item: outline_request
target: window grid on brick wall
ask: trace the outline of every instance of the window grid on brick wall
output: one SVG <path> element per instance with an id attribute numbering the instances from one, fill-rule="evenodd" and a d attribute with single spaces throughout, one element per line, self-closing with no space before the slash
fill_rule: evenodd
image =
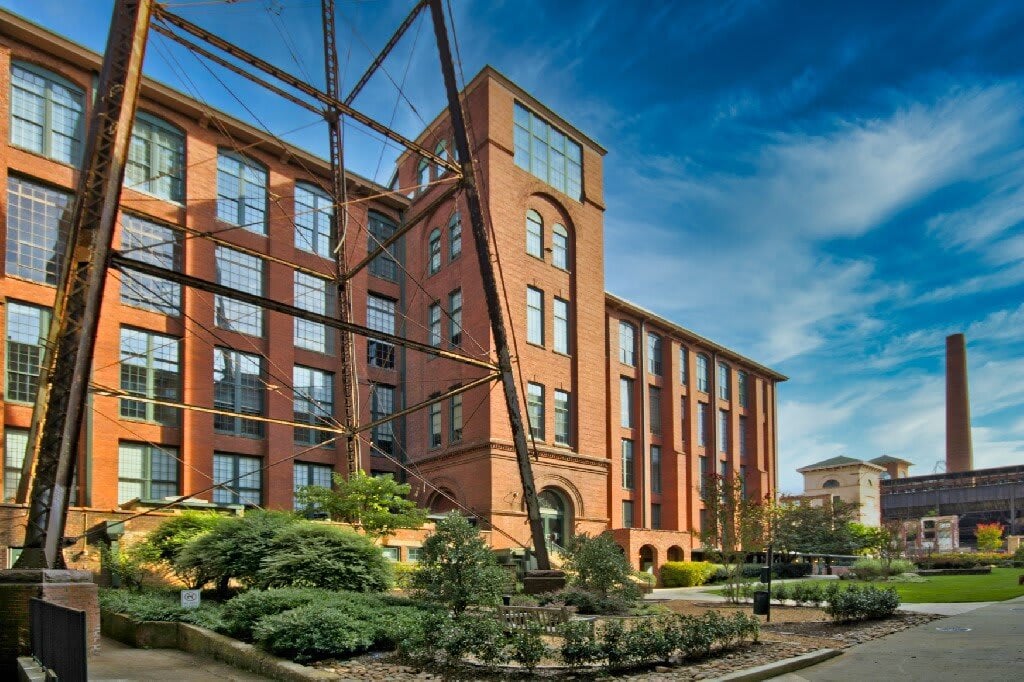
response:
<path id="1" fill-rule="evenodd" d="M 132 395 L 171 402 L 180 401 L 181 390 L 180 339 L 138 329 L 123 327 L 120 331 L 120 388 Z M 154 422 L 166 426 L 175 426 L 179 424 L 181 410 L 178 408 L 123 398 L 120 401 L 120 414 L 123 418 Z"/>
<path id="2" fill-rule="evenodd" d="M 562 445 L 571 445 L 571 395 L 568 391 L 554 390 L 554 409 L 555 443 Z"/>
<path id="3" fill-rule="evenodd" d="M 83 91 L 57 75 L 33 65 L 16 62 L 11 67 L 11 144 L 66 164 L 77 164 L 81 158 L 82 142 L 84 138 L 84 96 Z"/>
<path id="4" fill-rule="evenodd" d="M 222 453 L 214 453 L 214 484 L 224 486 L 213 489 L 213 502 L 220 504 L 260 505 L 262 497 L 262 458 Z"/>
<path id="5" fill-rule="evenodd" d="M 582 157 L 581 146 L 556 129 L 547 122 L 517 102 L 514 107 L 514 158 L 515 164 L 574 199 L 580 200 L 582 179 L 581 166 Z"/>
<path id="6" fill-rule="evenodd" d="M 51 313 L 50 309 L 9 301 L 6 306 L 7 318 L 6 388 L 5 399 L 12 402 L 34 403 L 37 394 L 39 373 L 44 353 L 44 343 L 49 331 Z"/>
<path id="7" fill-rule="evenodd" d="M 56 285 L 65 255 L 67 236 L 66 213 L 73 195 L 13 176 L 8 179 L 7 235 L 5 267 L 7 275 L 51 285 Z"/>
<path id="8" fill-rule="evenodd" d="M 294 274 L 294 301 L 297 308 L 326 316 L 334 313 L 334 287 L 325 279 L 297 271 Z M 333 352 L 333 332 L 326 325 L 294 317 L 294 344 L 299 347 L 321 353 Z"/>
<path id="9" fill-rule="evenodd" d="M 390 334 L 395 334 L 396 304 L 394 300 L 386 298 L 373 294 L 368 294 L 367 301 L 367 328 Z M 367 347 L 368 365 L 385 369 L 395 369 L 395 348 L 393 344 L 378 340 L 367 338 Z"/>
<path id="10" fill-rule="evenodd" d="M 4 473 L 4 480 L 3 501 L 14 501 L 20 481 L 22 468 L 27 451 L 29 433 L 27 429 L 19 429 L 5 426 L 4 433 L 5 438 Z"/>
<path id="11" fill-rule="evenodd" d="M 128 214 L 123 214 L 121 243 L 123 254 L 128 258 L 174 271 L 180 271 L 183 237 L 181 232 L 168 226 Z M 172 316 L 180 316 L 181 304 L 181 285 L 165 279 L 125 269 L 121 274 L 121 302 L 127 305 Z"/>
<path id="12" fill-rule="evenodd" d="M 300 249 L 327 258 L 332 256 L 332 237 L 333 199 L 317 187 L 303 183 L 296 183 L 294 200 L 295 246 Z"/>
<path id="13" fill-rule="evenodd" d="M 182 132 L 167 122 L 143 112 L 138 112 L 133 127 L 128 159 L 125 169 L 125 187 L 145 192 L 157 197 L 180 203 L 184 200 L 184 162 L 185 138 Z"/>
<path id="14" fill-rule="evenodd" d="M 261 374 L 261 361 L 259 356 L 253 355 L 230 349 L 216 348 L 214 352 L 214 407 L 236 413 L 240 416 L 214 414 L 214 427 L 216 431 L 228 434 L 259 438 L 263 436 L 263 423 L 248 419 L 241 415 L 263 415 L 264 385 Z"/>
<path id="15" fill-rule="evenodd" d="M 368 215 L 368 254 L 376 251 L 378 247 L 393 235 L 396 229 L 392 221 L 379 214 L 371 212 Z M 391 281 L 396 281 L 398 269 L 396 260 L 393 256 L 397 245 L 393 244 L 382 253 L 371 261 L 368 267 L 370 274 Z"/>
<path id="16" fill-rule="evenodd" d="M 221 150 L 218 156 L 217 193 L 217 218 L 222 221 L 239 226 L 248 231 L 260 234 L 266 234 L 267 189 L 267 171 L 255 162 L 244 157 Z"/>
<path id="17" fill-rule="evenodd" d="M 382 419 L 392 414 L 395 408 L 395 387 L 383 384 L 371 384 L 371 421 Z M 381 453 L 394 454 L 394 430 L 393 421 L 389 421 L 374 427 L 371 431 L 371 441 L 380 451 L 370 453 L 379 456 Z"/>
<path id="18" fill-rule="evenodd" d="M 263 262 L 261 258 L 218 245 L 216 249 L 216 275 L 217 283 L 237 290 L 256 295 L 263 295 Z M 226 296 L 215 295 L 214 299 L 216 327 L 259 337 L 263 336 L 263 310 L 260 306 L 239 301 Z"/>
<path id="19" fill-rule="evenodd" d="M 152 500 L 160 500 L 166 497 L 173 497 L 180 494 L 179 483 L 178 449 L 174 447 L 122 442 L 119 446 L 118 471 L 118 503 L 122 504 L 133 499 Z"/>
<path id="20" fill-rule="evenodd" d="M 527 403 L 530 431 L 533 438 L 540 440 L 545 439 L 545 390 L 543 385 L 530 382 L 527 386 Z"/>
<path id="21" fill-rule="evenodd" d="M 296 365 L 293 370 L 294 420 L 298 422 L 321 426 L 334 426 L 334 377 L 332 373 L 313 368 Z M 295 427 L 294 432 L 294 441 L 299 444 L 312 445 L 330 442 L 336 436 L 330 432 L 300 427 Z"/>

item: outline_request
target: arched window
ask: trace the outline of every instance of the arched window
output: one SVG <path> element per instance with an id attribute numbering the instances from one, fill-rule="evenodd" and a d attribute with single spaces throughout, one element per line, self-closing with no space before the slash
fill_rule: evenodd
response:
<path id="1" fill-rule="evenodd" d="M 427 191 L 430 180 L 430 167 L 426 159 L 421 158 L 418 165 L 417 174 L 417 187 L 415 190 L 416 193 Z"/>
<path id="2" fill-rule="evenodd" d="M 568 234 L 565 228 L 559 224 L 555 224 L 552 229 L 552 265 L 563 270 L 568 270 Z"/>
<path id="3" fill-rule="evenodd" d="M 828 479 L 823 483 L 822 487 L 828 489 L 841 487 L 838 481 L 834 479 Z"/>
<path id="4" fill-rule="evenodd" d="M 441 232 L 439 228 L 435 228 L 429 235 L 428 250 L 428 270 L 429 274 L 433 274 L 439 271 L 441 264 Z"/>
<path id="5" fill-rule="evenodd" d="M 702 353 L 697 356 L 696 360 L 697 386 L 698 390 L 707 393 L 709 389 L 709 366 L 710 362 L 708 356 Z"/>
<path id="6" fill-rule="evenodd" d="M 462 227 L 460 214 L 457 210 L 451 217 L 448 224 L 449 232 L 449 256 L 450 260 L 454 260 L 461 254 L 462 246 Z"/>
<path id="7" fill-rule="evenodd" d="M 447 161 L 451 158 L 448 149 L 448 144 L 447 140 L 441 139 L 437 144 L 434 151 L 435 155 Z M 436 171 L 436 176 L 441 177 L 444 173 L 448 172 L 444 166 L 438 165 Z"/>
<path id="8" fill-rule="evenodd" d="M 535 210 L 528 210 L 526 216 L 526 252 L 530 255 L 543 259 L 542 247 L 543 249 L 543 222 L 541 217 Z"/>
<path id="9" fill-rule="evenodd" d="M 325 257 L 331 257 L 331 223 L 333 212 L 333 202 L 327 194 L 317 187 L 306 183 L 296 183 L 294 203 L 295 247 Z"/>
<path id="10" fill-rule="evenodd" d="M 124 182 L 126 187 L 143 191 L 176 202 L 181 202 L 184 197 L 184 155 L 185 141 L 184 134 L 174 126 L 154 116 L 139 111 L 134 122 Z"/>
<path id="11" fill-rule="evenodd" d="M 624 321 L 620 321 L 619 328 L 619 356 L 620 362 L 629 366 L 636 366 L 636 328 L 631 324 Z"/>
<path id="12" fill-rule="evenodd" d="M 11 66 L 11 144 L 64 163 L 75 164 L 80 160 L 84 133 L 83 128 L 84 95 L 81 89 L 57 75 L 34 65 L 15 61 Z"/>

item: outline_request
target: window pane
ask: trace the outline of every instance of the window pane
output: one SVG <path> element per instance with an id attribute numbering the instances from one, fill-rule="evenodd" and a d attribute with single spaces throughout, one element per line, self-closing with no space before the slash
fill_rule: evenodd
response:
<path id="1" fill-rule="evenodd" d="M 622 439 L 621 443 L 622 465 L 622 488 L 629 490 L 634 489 L 634 464 L 633 441 L 628 439 Z"/>
<path id="2" fill-rule="evenodd" d="M 266 234 L 265 218 L 267 199 L 267 172 L 252 161 L 222 152 L 218 155 L 217 204 L 217 218 L 225 222 L 237 225 L 249 231 L 261 234 Z"/>
<path id="3" fill-rule="evenodd" d="M 178 202 L 183 200 L 184 135 L 164 122 L 139 111 L 134 122 L 125 174 L 125 187 L 149 193 L 158 197 Z"/>
<path id="4" fill-rule="evenodd" d="M 333 213 L 333 202 L 324 192 L 310 185 L 296 184 L 295 193 L 295 247 L 325 257 L 332 256 L 331 225 Z"/>
<path id="5" fill-rule="evenodd" d="M 368 216 L 368 253 L 376 252 L 380 245 L 394 234 L 396 227 L 391 221 L 378 214 L 370 212 Z M 369 265 L 370 274 L 379 277 L 392 281 L 396 280 L 398 267 L 394 257 L 396 253 L 396 246 L 392 245 L 387 251 L 374 259 Z"/>
<path id="6" fill-rule="evenodd" d="M 261 258 L 218 245 L 216 252 L 216 265 L 217 283 L 248 293 L 258 295 L 263 295 L 263 262 Z M 215 318 L 217 327 L 255 336 L 263 336 L 263 311 L 260 306 L 241 302 L 225 296 L 217 295 L 215 299 Z"/>
<path id="7" fill-rule="evenodd" d="M 395 387 L 381 384 L 373 384 L 370 391 L 371 401 L 371 421 L 376 421 L 392 414 L 395 407 Z M 372 429 L 371 437 L 374 448 L 372 454 L 377 455 L 385 454 L 389 455 L 394 454 L 394 421 L 388 421 Z"/>
<path id="8" fill-rule="evenodd" d="M 83 135 L 83 111 L 84 97 L 81 90 L 65 82 L 60 77 L 33 67 L 16 63 L 11 65 L 11 142 L 15 145 L 43 155 L 63 163 L 76 164 L 80 160 Z"/>
<path id="9" fill-rule="evenodd" d="M 295 306 L 307 311 L 323 315 L 330 315 L 334 309 L 333 289 L 327 280 L 297 271 L 294 274 L 294 290 Z M 325 325 L 294 317 L 294 342 L 296 346 L 322 353 L 332 352 L 334 334 Z"/>
<path id="10" fill-rule="evenodd" d="M 554 350 L 565 354 L 569 354 L 569 305 L 567 301 L 557 298 L 553 298 L 554 317 L 553 323 L 554 325 Z"/>
<path id="11" fill-rule="evenodd" d="M 543 292 L 531 287 L 527 287 L 527 342 L 543 346 L 544 341 L 543 302 Z"/>
<path id="12" fill-rule="evenodd" d="M 10 401 L 31 403 L 35 401 L 38 388 L 39 369 L 43 360 L 45 339 L 48 333 L 50 321 L 50 310 L 10 301 L 6 305 L 7 317 L 6 397 Z"/>
<path id="13" fill-rule="evenodd" d="M 570 393 L 563 391 L 557 389 L 554 393 L 555 438 L 555 442 L 559 444 L 566 445 L 570 445 Z"/>
<path id="14" fill-rule="evenodd" d="M 10 275 L 38 282 L 55 285 L 64 259 L 67 237 L 66 213 L 71 202 L 71 195 L 15 177 L 8 177 L 7 241 L 6 248 L 6 273 Z"/>
<path id="15" fill-rule="evenodd" d="M 214 354 L 214 407 L 241 414 L 263 415 L 264 386 L 261 375 L 260 357 L 229 349 L 217 348 Z M 228 415 L 214 415 L 214 428 L 220 432 L 251 437 L 263 437 L 263 426 L 261 422 Z"/>
<path id="16" fill-rule="evenodd" d="M 577 200 L 581 198 L 580 166 L 581 158 L 581 147 L 545 121 L 517 102 L 514 108 L 514 128 L 515 164 Z"/>
<path id="17" fill-rule="evenodd" d="M 175 338 L 130 328 L 122 328 L 120 342 L 121 373 L 121 390 L 138 396 L 172 402 L 179 402 L 181 381 L 180 366 L 180 340 Z M 168 406 L 127 399 L 121 399 L 120 404 L 121 417 L 155 422 L 165 426 L 178 426 L 180 409 Z"/>
<path id="18" fill-rule="evenodd" d="M 461 254 L 462 246 L 462 226 L 460 214 L 455 212 L 449 222 L 449 254 L 450 260 L 453 260 Z"/>
<path id="19" fill-rule="evenodd" d="M 333 409 L 333 396 L 334 374 L 309 367 L 295 366 L 293 370 L 294 421 L 330 427 L 334 426 Z M 332 432 L 296 427 L 294 431 L 294 438 L 296 443 L 309 445 L 330 442 L 336 437 Z"/>
<path id="20" fill-rule="evenodd" d="M 633 428 L 633 380 L 625 377 L 620 377 L 620 425 L 624 428 Z"/>
<path id="21" fill-rule="evenodd" d="M 544 396 L 544 388 L 541 384 L 528 383 L 527 388 L 527 404 L 531 435 L 537 439 L 543 440 L 545 431 Z"/>
<path id="22" fill-rule="evenodd" d="M 543 240 L 542 233 L 542 221 L 540 215 L 531 210 L 526 213 L 526 225 L 527 229 L 526 236 L 526 253 L 542 259 Z"/>
<path id="23" fill-rule="evenodd" d="M 21 471 L 28 448 L 28 430 L 5 427 L 4 435 L 5 437 L 4 478 L 3 501 L 13 501 L 16 495 L 21 476 Z"/>
<path id="24" fill-rule="evenodd" d="M 123 214 L 121 244 L 122 253 L 128 258 L 175 271 L 180 271 L 183 236 L 178 230 L 129 214 Z M 181 302 L 181 285 L 166 280 L 125 269 L 121 275 L 121 301 L 128 305 L 168 315 L 176 316 L 180 314 Z"/>
<path id="25" fill-rule="evenodd" d="M 367 327 L 373 330 L 391 334 L 395 334 L 395 320 L 396 302 L 370 293 L 367 298 Z M 368 363 L 372 366 L 388 369 L 393 369 L 395 365 L 395 350 L 393 344 L 373 339 L 367 338 L 367 347 Z"/>

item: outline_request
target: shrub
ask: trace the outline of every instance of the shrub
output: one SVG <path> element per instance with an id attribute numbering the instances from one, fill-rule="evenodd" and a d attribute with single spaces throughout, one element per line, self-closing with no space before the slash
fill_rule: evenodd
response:
<path id="1" fill-rule="evenodd" d="M 879 559 L 862 558 L 855 563 L 851 570 L 853 577 L 862 580 L 873 580 L 882 579 L 903 573 L 915 571 L 915 567 L 912 562 L 905 560 L 893 560 L 887 564 Z"/>
<path id="2" fill-rule="evenodd" d="M 792 595 L 795 585 L 792 586 L 786 583 L 781 583 L 772 586 L 772 596 L 781 604 L 792 597 Z"/>
<path id="3" fill-rule="evenodd" d="M 559 653 L 564 663 L 573 668 L 577 668 L 600 661 L 604 656 L 602 646 L 595 637 L 591 623 L 579 620 L 572 620 L 561 625 L 558 632 L 562 639 L 562 643 Z"/>
<path id="4" fill-rule="evenodd" d="M 608 532 L 592 537 L 584 533 L 575 536 L 569 541 L 566 553 L 564 568 L 571 578 L 573 584 L 581 589 L 605 595 L 610 592 L 630 587 L 631 566 L 622 551 Z"/>
<path id="5" fill-rule="evenodd" d="M 510 659 L 521 665 L 531 672 L 541 660 L 548 654 L 549 650 L 542 637 L 542 630 L 538 627 L 531 626 L 513 631 L 509 637 L 510 653 Z"/>
<path id="6" fill-rule="evenodd" d="M 248 641 L 252 640 L 254 626 L 260 619 L 322 600 L 326 596 L 323 591 L 304 588 L 283 588 L 267 590 L 252 590 L 241 594 L 228 601 L 223 607 L 221 616 L 224 622 L 224 631 L 231 636 Z"/>
<path id="7" fill-rule="evenodd" d="M 1015 550 L 1013 557 L 1013 566 L 1024 566 L 1024 542 Z"/>
<path id="8" fill-rule="evenodd" d="M 400 562 L 391 564 L 391 569 L 394 583 L 394 587 L 405 590 L 412 589 L 412 577 L 418 567 L 417 563 L 411 563 Z"/>
<path id="9" fill-rule="evenodd" d="M 458 616 L 471 604 L 493 605 L 498 604 L 503 590 L 509 582 L 506 574 L 496 563 L 494 556 L 466 518 L 453 512 L 437 523 L 435 532 L 424 541 L 418 568 L 413 575 L 412 584 L 415 591 L 423 599 L 444 605 Z"/>
<path id="10" fill-rule="evenodd" d="M 893 588 L 879 589 L 872 586 L 864 587 L 851 586 L 845 590 L 838 590 L 830 596 L 830 601 L 824 610 L 835 621 L 844 622 L 860 620 L 885 618 L 891 616 L 896 610 L 900 603 L 900 598 Z"/>
<path id="11" fill-rule="evenodd" d="M 99 596 L 100 607 L 106 610 L 126 615 L 137 621 L 185 622 L 220 631 L 223 627 L 220 604 L 204 602 L 197 608 L 181 609 L 179 593 L 165 592 L 130 592 L 122 590 L 101 590 Z"/>
<path id="12" fill-rule="evenodd" d="M 373 646 L 376 629 L 371 623 L 337 609 L 318 604 L 310 604 L 284 612 L 262 618 L 253 629 L 254 640 L 270 653 L 300 662 L 306 662 L 323 658 L 348 656 L 368 650 Z"/>
<path id="13" fill-rule="evenodd" d="M 206 582 L 215 581 L 223 593 L 230 579 L 237 579 L 246 587 L 255 586 L 263 557 L 269 554 L 274 539 L 281 530 L 297 521 L 297 517 L 290 513 L 271 511 L 249 511 L 244 516 L 223 518 L 208 532 L 194 538 L 179 551 L 175 564 L 175 571 L 204 571 Z"/>
<path id="14" fill-rule="evenodd" d="M 561 605 L 575 608 L 576 612 L 583 615 L 623 615 L 631 612 L 636 601 L 631 598 L 624 598 L 618 591 L 604 596 L 575 587 L 569 587 L 558 591 L 539 595 L 538 603 L 543 606 L 556 606 Z"/>
<path id="15" fill-rule="evenodd" d="M 683 562 L 667 562 L 662 565 L 661 572 L 661 579 L 664 587 L 687 587 L 703 585 L 715 574 L 717 570 L 714 564 L 707 562 L 681 561 Z"/>
<path id="16" fill-rule="evenodd" d="M 351 531 L 332 526 L 308 522 L 294 523 L 279 531 L 270 545 L 268 554 L 263 560 L 258 578 L 263 587 L 313 587 L 361 592 L 386 590 L 390 582 L 390 568 L 380 549 L 366 537 Z"/>
<path id="17" fill-rule="evenodd" d="M 979 552 L 975 553 L 935 553 L 918 558 L 916 564 L 923 569 L 942 569 L 971 568 L 993 564 L 998 564 L 1008 558 L 1005 554 L 990 552 Z"/>
<path id="18" fill-rule="evenodd" d="M 109 572 L 112 586 L 125 588 L 136 591 L 141 589 L 145 570 L 145 565 L 152 560 L 152 553 L 143 543 L 129 548 L 120 547 L 113 549 L 107 545 L 99 545 L 101 566 Z"/>
<path id="19" fill-rule="evenodd" d="M 812 565 L 808 563 L 797 563 L 774 563 L 772 569 L 774 577 L 786 579 L 798 578 L 802 578 L 810 575 L 812 571 Z"/>
<path id="20" fill-rule="evenodd" d="M 145 542 L 153 551 L 155 560 L 163 563 L 172 568 L 183 548 L 194 539 L 214 529 L 225 517 L 212 512 L 186 510 L 181 513 L 167 520 L 147 535 Z"/>

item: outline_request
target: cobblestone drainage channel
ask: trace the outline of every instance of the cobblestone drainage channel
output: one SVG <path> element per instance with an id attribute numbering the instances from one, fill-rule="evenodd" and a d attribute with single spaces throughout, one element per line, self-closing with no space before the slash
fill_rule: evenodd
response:
<path id="1" fill-rule="evenodd" d="M 939 632 L 948 633 L 957 633 L 970 632 L 973 628 L 958 626 L 948 626 L 946 627 L 938 627 L 935 629 Z"/>

